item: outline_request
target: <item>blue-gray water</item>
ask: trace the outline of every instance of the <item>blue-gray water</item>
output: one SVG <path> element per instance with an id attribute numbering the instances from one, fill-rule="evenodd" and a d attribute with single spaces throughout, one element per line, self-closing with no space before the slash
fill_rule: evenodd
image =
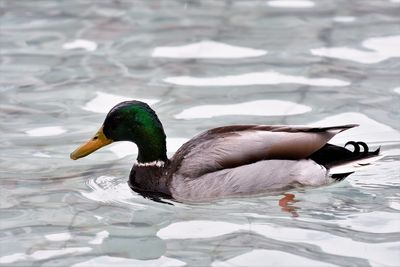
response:
<path id="1" fill-rule="evenodd" d="M 0 266 L 347 266 L 400 266 L 400 124 L 400 4 L 399 0 L 317 1 L 16 1 L 1 1 L 0 144 Z M 341 134 L 331 141 L 340 145 L 349 140 L 365 141 L 373 148 L 381 146 L 385 157 L 369 167 L 361 169 L 341 183 L 321 188 L 308 188 L 289 191 L 296 198 L 285 207 L 282 195 L 226 200 L 196 205 L 178 204 L 171 206 L 145 199 L 130 190 L 126 183 L 130 168 L 135 158 L 136 148 L 129 144 L 113 145 L 78 161 L 69 160 L 69 153 L 97 130 L 110 106 L 125 99 L 141 99 L 150 103 L 164 123 L 171 153 L 186 140 L 204 129 L 233 123 L 300 124 L 328 125 L 359 122 L 360 127 Z"/>

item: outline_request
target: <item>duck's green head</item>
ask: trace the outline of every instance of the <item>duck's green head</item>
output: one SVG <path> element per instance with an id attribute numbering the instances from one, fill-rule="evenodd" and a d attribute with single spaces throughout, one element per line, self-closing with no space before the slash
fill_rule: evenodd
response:
<path id="1" fill-rule="evenodd" d="M 137 144 L 139 152 L 137 160 L 142 163 L 155 161 L 159 160 L 163 161 L 167 160 L 166 151 L 166 137 L 161 123 L 154 111 L 145 103 L 138 101 L 127 101 L 119 104 L 112 108 L 108 114 L 102 126 L 99 130 L 92 138 L 72 152 L 70 157 L 75 160 L 88 155 L 100 148 L 116 141 L 131 141 Z"/>

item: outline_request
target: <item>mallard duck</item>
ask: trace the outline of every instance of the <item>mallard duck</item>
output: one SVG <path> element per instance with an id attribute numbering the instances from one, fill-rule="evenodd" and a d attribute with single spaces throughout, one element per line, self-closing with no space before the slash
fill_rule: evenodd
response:
<path id="1" fill-rule="evenodd" d="M 181 146 L 170 160 L 167 156 L 166 137 L 162 124 L 154 111 L 145 103 L 138 101 L 127 101 L 119 104 L 111 109 L 97 133 L 88 141 L 71 153 L 70 157 L 75 160 L 86 156 L 100 148 L 116 141 L 130 141 L 136 143 L 138 150 L 137 162 L 133 165 L 129 178 L 129 183 L 132 189 L 142 194 L 169 197 L 179 201 L 205 201 L 218 198 L 255 195 L 284 189 L 294 185 L 315 186 L 324 185 L 344 179 L 352 172 L 331 173 L 333 167 L 347 163 L 376 157 L 379 153 L 379 148 L 371 153 L 365 143 L 350 141 L 343 147 L 326 143 L 335 135 L 345 130 L 358 126 L 354 124 L 326 127 L 315 127 L 272 125 L 234 125 L 210 129 L 196 136 Z M 348 145 L 354 146 L 354 151 L 344 148 Z"/>

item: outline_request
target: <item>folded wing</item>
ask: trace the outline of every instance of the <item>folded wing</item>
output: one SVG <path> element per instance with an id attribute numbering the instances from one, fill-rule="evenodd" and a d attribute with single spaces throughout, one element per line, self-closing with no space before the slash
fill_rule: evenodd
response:
<path id="1" fill-rule="evenodd" d="M 322 147 L 336 134 L 347 129 L 357 126 L 356 124 L 328 127 L 279 126 L 259 125 L 243 125 L 222 127 L 209 130 L 187 142 L 175 153 L 173 161 L 180 162 L 180 166 L 176 166 L 176 171 L 186 177 L 198 177 L 204 174 L 227 168 L 232 168 L 256 162 L 260 160 L 271 159 L 302 159 L 307 157 Z"/>

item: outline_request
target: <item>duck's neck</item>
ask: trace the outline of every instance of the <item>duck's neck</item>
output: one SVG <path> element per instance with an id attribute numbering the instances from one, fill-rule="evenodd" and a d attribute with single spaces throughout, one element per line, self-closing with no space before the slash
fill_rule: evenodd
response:
<path id="1" fill-rule="evenodd" d="M 158 127 L 148 127 L 143 130 L 138 137 L 134 141 L 138 148 L 138 155 L 137 159 L 138 163 L 149 164 L 153 162 L 165 162 L 169 159 L 167 158 L 166 141 L 166 136 L 163 130 L 162 126 Z"/>
<path id="2" fill-rule="evenodd" d="M 138 163 L 145 164 L 150 164 L 154 162 L 165 162 L 168 160 L 166 152 L 166 149 L 165 140 L 164 143 L 158 143 L 153 141 L 153 142 L 141 145 L 138 144 L 138 155 L 137 159 Z"/>
<path id="3" fill-rule="evenodd" d="M 159 192 L 167 194 L 169 193 L 167 186 L 167 179 L 165 171 L 169 162 L 167 157 L 166 142 L 166 136 L 161 123 L 155 113 L 151 110 L 146 110 L 146 112 L 142 112 L 141 115 L 135 118 L 135 124 L 131 124 L 131 129 L 134 134 L 130 134 L 131 141 L 135 142 L 138 148 L 138 152 L 137 163 L 134 164 L 130 176 L 130 184 L 137 189 L 144 191 Z"/>

